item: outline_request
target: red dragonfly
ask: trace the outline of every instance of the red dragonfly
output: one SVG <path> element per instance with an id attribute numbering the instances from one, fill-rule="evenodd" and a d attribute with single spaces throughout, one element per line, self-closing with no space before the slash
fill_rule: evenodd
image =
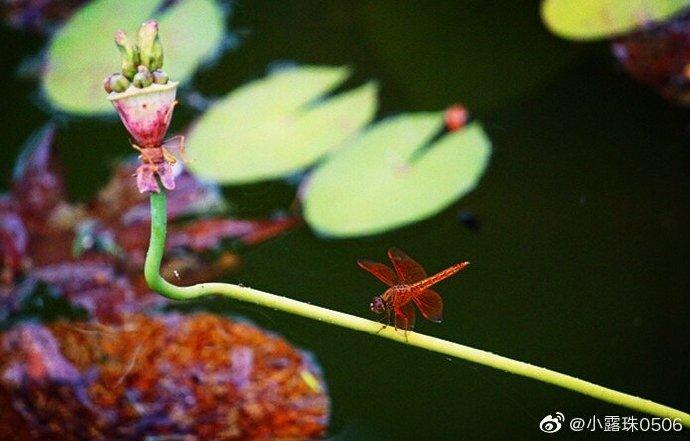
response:
<path id="1" fill-rule="evenodd" d="M 454 265 L 429 277 L 423 267 L 402 251 L 396 248 L 388 249 L 388 255 L 394 267 L 395 271 L 386 265 L 368 260 L 357 260 L 358 265 L 389 286 L 389 287 L 382 295 L 374 297 L 369 308 L 376 314 L 386 313 L 386 323 L 391 324 L 391 313 L 394 313 L 394 325 L 396 329 L 409 330 L 413 328 L 415 321 L 415 310 L 413 304 L 415 304 L 425 318 L 434 322 L 442 322 L 443 302 L 441 296 L 430 287 L 464 269 L 470 263 L 465 261 Z"/>

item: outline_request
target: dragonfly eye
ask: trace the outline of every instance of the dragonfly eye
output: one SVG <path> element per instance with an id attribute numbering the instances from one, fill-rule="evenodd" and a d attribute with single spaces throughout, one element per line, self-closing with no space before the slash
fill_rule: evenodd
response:
<path id="1" fill-rule="evenodd" d="M 385 303 L 381 297 L 377 296 L 378 297 L 374 297 L 370 305 L 370 307 L 371 311 L 377 314 L 383 313 L 385 311 L 386 307 Z"/>

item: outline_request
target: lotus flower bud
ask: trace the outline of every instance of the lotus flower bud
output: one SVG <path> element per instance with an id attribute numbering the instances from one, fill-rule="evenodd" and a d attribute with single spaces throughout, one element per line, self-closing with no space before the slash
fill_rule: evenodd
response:
<path id="1" fill-rule="evenodd" d="M 163 85 L 168 83 L 169 79 L 168 75 L 163 71 L 159 69 L 152 72 L 153 78 L 155 83 L 157 84 L 161 84 Z"/>
<path id="2" fill-rule="evenodd" d="M 470 118 L 469 112 L 463 105 L 459 104 L 455 104 L 447 108 L 444 115 L 444 120 L 446 125 L 446 129 L 450 132 L 454 132 L 459 130 L 466 126 Z"/>
<path id="3" fill-rule="evenodd" d="M 176 159 L 164 146 L 163 141 L 171 120 L 176 101 L 175 99 L 178 82 L 169 81 L 168 75 L 160 70 L 163 60 L 163 53 L 158 34 L 158 23 L 150 19 L 140 27 L 138 44 L 135 48 L 139 62 L 132 78 L 133 87 L 129 87 L 124 93 L 110 93 L 108 97 L 134 141 L 133 146 L 141 153 L 140 158 L 142 162 L 136 171 L 137 185 L 141 193 L 161 191 L 160 185 L 169 190 L 175 189 L 175 174 L 173 169 Z M 122 87 L 119 80 L 109 79 L 105 90 L 119 91 Z M 124 34 L 118 33 L 119 40 L 126 41 Z M 127 49 L 133 46 L 122 43 L 122 48 Z M 114 75 L 110 78 L 121 78 Z"/>
<path id="4" fill-rule="evenodd" d="M 118 93 L 123 92 L 129 87 L 130 81 L 123 75 L 119 73 L 115 73 L 105 79 L 104 84 L 104 88 L 107 93 L 116 92 Z"/>
<path id="5" fill-rule="evenodd" d="M 163 66 L 163 51 L 159 36 L 158 35 L 158 23 L 154 20 L 150 20 L 143 23 L 139 30 L 138 41 L 140 52 L 140 57 L 141 63 L 147 67 L 152 71 L 159 69 Z"/>
<path id="6" fill-rule="evenodd" d="M 138 68 L 138 73 L 134 76 L 133 81 L 134 86 L 138 88 L 144 88 L 150 86 L 153 82 L 154 77 L 153 76 L 146 66 L 140 65 Z"/>
<path id="7" fill-rule="evenodd" d="M 139 51 L 136 45 L 131 42 L 124 31 L 118 30 L 115 35 L 115 42 L 121 54 L 121 68 L 122 74 L 130 80 L 132 80 L 137 71 L 137 67 L 140 63 L 140 58 Z"/>

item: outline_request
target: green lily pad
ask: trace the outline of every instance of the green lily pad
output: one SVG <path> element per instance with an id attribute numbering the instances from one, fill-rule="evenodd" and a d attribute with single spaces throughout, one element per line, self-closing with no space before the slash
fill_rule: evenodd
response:
<path id="1" fill-rule="evenodd" d="M 48 48 L 46 66 L 42 81 L 44 94 L 50 104 L 61 111 L 87 115 L 113 113 L 112 105 L 106 100 L 102 85 L 105 77 L 120 70 L 119 53 L 114 43 L 114 32 L 122 28 L 131 36 L 135 36 L 139 25 L 148 18 L 159 19 L 161 40 L 164 46 L 165 58 L 164 70 L 175 80 L 183 82 L 190 79 L 200 63 L 210 58 L 219 47 L 225 36 L 224 14 L 219 4 L 214 0 L 186 0 L 178 2 L 157 14 L 163 0 L 139 0 L 133 1 L 111 0 L 95 0 L 79 10 L 54 37 Z"/>
<path id="2" fill-rule="evenodd" d="M 475 188 L 488 163 L 491 149 L 490 142 L 481 125 L 475 122 L 458 131 L 445 135 L 429 146 L 429 143 L 443 126 L 443 114 L 438 112 L 403 115 L 378 123 L 338 151 L 314 171 L 307 182 L 303 198 L 304 214 L 307 223 L 318 232 L 332 237 L 348 237 L 377 234 L 433 216 Z"/>
<path id="3" fill-rule="evenodd" d="M 543 21 L 552 32 L 564 38 L 575 40 L 593 40 L 610 38 L 633 31 L 645 23 L 663 21 L 669 18 L 690 6 L 690 0 L 544 0 L 541 9 Z"/>
<path id="4" fill-rule="evenodd" d="M 305 66 L 276 72 L 263 79 L 255 81 L 231 93 L 210 108 L 193 127 L 188 135 L 187 144 L 191 160 L 189 167 L 196 175 L 225 184 L 242 184 L 278 178 L 300 171 L 311 165 L 328 152 L 338 146 L 371 121 L 375 114 L 377 105 L 377 87 L 373 82 L 325 99 L 325 94 L 343 82 L 349 76 L 349 69 L 342 67 Z"/>

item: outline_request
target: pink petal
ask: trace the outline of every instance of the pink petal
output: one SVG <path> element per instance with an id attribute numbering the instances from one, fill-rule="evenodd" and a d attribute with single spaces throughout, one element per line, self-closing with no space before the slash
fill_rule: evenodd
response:
<path id="1" fill-rule="evenodd" d="M 140 193 L 153 192 L 160 193 L 160 188 L 156 180 L 153 166 L 147 164 L 143 164 L 137 168 L 136 174 L 137 182 L 137 186 Z"/>
<path id="2" fill-rule="evenodd" d="M 161 180 L 162 185 L 169 190 L 173 190 L 175 187 L 175 179 L 174 181 L 175 176 L 173 171 L 173 167 L 169 162 L 164 162 L 160 164 L 159 163 L 157 172 Z"/>

